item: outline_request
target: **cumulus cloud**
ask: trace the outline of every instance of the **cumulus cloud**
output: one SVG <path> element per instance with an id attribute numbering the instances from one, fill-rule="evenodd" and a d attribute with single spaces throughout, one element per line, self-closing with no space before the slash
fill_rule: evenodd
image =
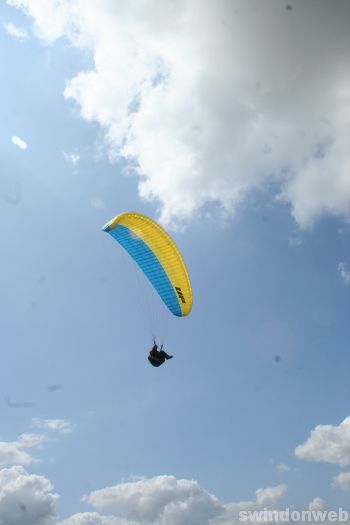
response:
<path id="1" fill-rule="evenodd" d="M 45 436 L 36 434 L 25 433 L 20 435 L 16 443 L 21 447 L 26 448 L 31 448 L 40 446 L 45 440 Z"/>
<path id="2" fill-rule="evenodd" d="M 14 441 L 0 441 L 0 467 L 15 465 L 23 465 L 25 466 L 40 461 L 28 452 L 27 449 L 40 448 L 43 443 L 47 440 L 47 436 L 42 434 L 28 433 L 23 433 Z M 74 426 L 68 421 L 61 419 L 32 419 L 32 425 L 43 430 L 48 430 L 63 433 L 67 433 L 72 432 Z"/>
<path id="3" fill-rule="evenodd" d="M 298 458 L 311 461 L 335 464 L 341 467 L 350 466 L 350 415 L 338 426 L 328 425 L 319 425 L 311 432 L 310 436 L 305 443 L 296 447 L 295 454 Z"/>
<path id="4" fill-rule="evenodd" d="M 17 146 L 23 150 L 28 148 L 27 143 L 18 136 L 13 136 L 12 139 L 12 143 Z"/>
<path id="5" fill-rule="evenodd" d="M 350 472 L 340 472 L 338 475 L 334 476 L 332 482 L 332 486 L 335 488 L 339 488 L 345 492 L 350 490 Z"/>
<path id="6" fill-rule="evenodd" d="M 95 491 L 82 499 L 97 509 L 110 509 L 116 511 L 120 514 L 126 513 L 129 519 L 139 522 L 167 524 L 165 523 L 184 524 L 190 522 L 194 525 L 203 525 L 222 512 L 222 505 L 217 498 L 201 488 L 196 481 L 182 479 L 178 480 L 172 476 L 158 476 L 150 479 L 143 479 L 133 482 L 125 483 Z"/>
<path id="7" fill-rule="evenodd" d="M 340 273 L 340 275 L 344 283 L 344 284 L 349 285 L 350 283 L 350 270 L 349 265 L 345 262 L 340 262 L 338 266 L 338 269 Z"/>
<path id="8" fill-rule="evenodd" d="M 158 525 L 200 525 L 231 525 L 238 520 L 238 515 L 241 510 L 261 509 L 267 507 L 273 507 L 287 490 L 285 485 L 256 490 L 256 500 L 237 503 L 226 504 L 205 490 L 195 480 L 177 479 L 173 476 L 157 476 L 149 479 L 140 479 L 132 482 L 124 483 L 94 491 L 83 498 L 84 503 L 88 503 L 98 510 L 108 510 L 114 513 L 114 518 L 104 516 L 99 513 L 84 513 L 76 514 L 60 525 L 120 525 L 124 524 L 135 525 L 154 523 Z"/>
<path id="9" fill-rule="evenodd" d="M 51 484 L 45 477 L 37 475 L 29 474 L 20 466 L 15 466 L 0 470 L 0 524 L 7 525 L 50 525 L 55 523 L 56 507 L 59 499 L 58 495 L 52 492 L 53 488 Z"/>
<path id="10" fill-rule="evenodd" d="M 279 499 L 285 494 L 287 490 L 287 486 L 284 484 L 282 484 L 277 486 L 269 488 L 259 489 L 256 492 L 256 500 L 258 505 L 268 506 L 272 506 L 276 504 Z"/>
<path id="11" fill-rule="evenodd" d="M 37 447 L 44 441 L 44 436 L 40 435 L 32 434 L 22 434 L 16 441 L 10 442 L 0 442 L 0 467 L 17 464 L 18 465 L 29 465 L 37 460 L 24 449 L 32 448 Z"/>
<path id="12" fill-rule="evenodd" d="M 98 122 L 104 130 L 110 158 L 125 157 L 139 178 L 139 192 L 141 197 L 159 202 L 162 221 L 166 223 L 187 219 L 211 202 L 226 214 L 234 213 L 250 192 L 275 187 L 280 199 L 290 205 L 293 216 L 299 225 L 306 228 L 325 213 L 345 218 L 350 216 L 350 115 L 349 64 L 350 33 L 348 27 L 350 5 L 347 0 L 338 0 L 336 9 L 329 3 L 316 0 L 296 3 L 293 9 L 286 9 L 284 3 L 267 0 L 223 0 L 165 1 L 150 0 L 134 3 L 117 3 L 112 0 L 75 0 L 65 1 L 7 0 L 10 4 L 21 8 L 34 19 L 34 31 L 38 37 L 50 43 L 64 35 L 74 45 L 92 51 L 94 64 L 90 71 L 82 71 L 66 83 L 65 96 L 78 104 L 83 118 Z"/>
<path id="13" fill-rule="evenodd" d="M 326 506 L 325 503 L 325 502 L 322 498 L 318 497 L 315 497 L 309 504 L 309 510 L 313 511 L 317 511 L 324 510 Z"/>
<path id="14" fill-rule="evenodd" d="M 38 428 L 43 429 L 54 431 L 61 433 L 69 433 L 73 431 L 74 427 L 69 421 L 62 419 L 44 419 L 34 418 L 32 421 L 33 426 Z"/>
<path id="15" fill-rule="evenodd" d="M 7 23 L 5 26 L 5 28 L 8 34 L 20 40 L 24 40 L 28 37 L 28 33 L 24 30 L 20 28 L 19 28 L 12 23 Z"/>
<path id="16" fill-rule="evenodd" d="M 140 525 L 140 522 L 136 523 L 125 519 L 112 516 L 103 516 L 96 512 L 86 512 L 84 513 L 79 513 L 75 514 L 70 517 L 59 523 L 59 525 Z"/>

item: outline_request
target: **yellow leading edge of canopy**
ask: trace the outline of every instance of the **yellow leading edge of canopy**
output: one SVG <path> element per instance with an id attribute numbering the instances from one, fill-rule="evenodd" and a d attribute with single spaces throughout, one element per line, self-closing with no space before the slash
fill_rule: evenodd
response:
<path id="1" fill-rule="evenodd" d="M 114 229 L 118 224 L 129 228 L 136 236 L 144 241 L 157 258 L 162 266 L 174 288 L 174 290 L 177 296 L 176 288 L 180 288 L 182 294 L 185 300 L 184 304 L 179 297 L 179 302 L 183 316 L 188 315 L 192 308 L 193 297 L 191 284 L 188 272 L 183 258 L 176 244 L 170 236 L 160 225 L 150 218 L 145 215 L 134 212 L 125 212 L 114 217 L 108 224 L 110 229 Z"/>

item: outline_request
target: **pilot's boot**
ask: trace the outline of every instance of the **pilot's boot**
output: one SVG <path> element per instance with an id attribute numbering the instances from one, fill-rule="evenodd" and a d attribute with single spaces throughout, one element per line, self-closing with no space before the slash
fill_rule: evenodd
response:
<path id="1" fill-rule="evenodd" d="M 169 355 L 163 350 L 161 350 L 160 353 L 166 360 L 168 360 L 174 357 Z"/>

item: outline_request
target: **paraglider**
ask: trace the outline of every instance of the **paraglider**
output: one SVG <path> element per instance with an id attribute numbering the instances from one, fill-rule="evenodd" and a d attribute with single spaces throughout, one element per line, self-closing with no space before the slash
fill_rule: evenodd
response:
<path id="1" fill-rule="evenodd" d="M 148 359 L 152 366 L 157 367 L 164 363 L 165 361 L 173 358 L 174 357 L 166 353 L 163 349 L 163 345 L 161 345 L 161 347 L 160 351 L 158 351 L 158 347 L 156 343 L 154 341 L 154 344 L 149 354 Z"/>
<path id="2" fill-rule="evenodd" d="M 109 234 L 126 250 L 148 279 L 170 312 L 177 317 L 187 316 L 191 312 L 193 299 L 190 277 L 183 258 L 173 239 L 157 222 L 145 215 L 133 212 L 124 212 L 107 223 L 102 229 Z M 163 360 L 160 364 L 171 357 L 162 356 Z M 161 347 L 160 353 L 162 352 L 167 355 Z M 153 356 L 157 355 L 153 351 Z"/>

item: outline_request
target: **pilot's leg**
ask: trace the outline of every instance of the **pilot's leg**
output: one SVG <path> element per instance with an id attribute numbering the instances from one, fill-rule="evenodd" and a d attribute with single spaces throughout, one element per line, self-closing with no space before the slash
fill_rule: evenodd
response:
<path id="1" fill-rule="evenodd" d="M 173 356 L 171 356 L 168 354 L 163 350 L 161 350 L 160 353 L 164 358 L 168 360 L 169 359 L 173 358 Z"/>

